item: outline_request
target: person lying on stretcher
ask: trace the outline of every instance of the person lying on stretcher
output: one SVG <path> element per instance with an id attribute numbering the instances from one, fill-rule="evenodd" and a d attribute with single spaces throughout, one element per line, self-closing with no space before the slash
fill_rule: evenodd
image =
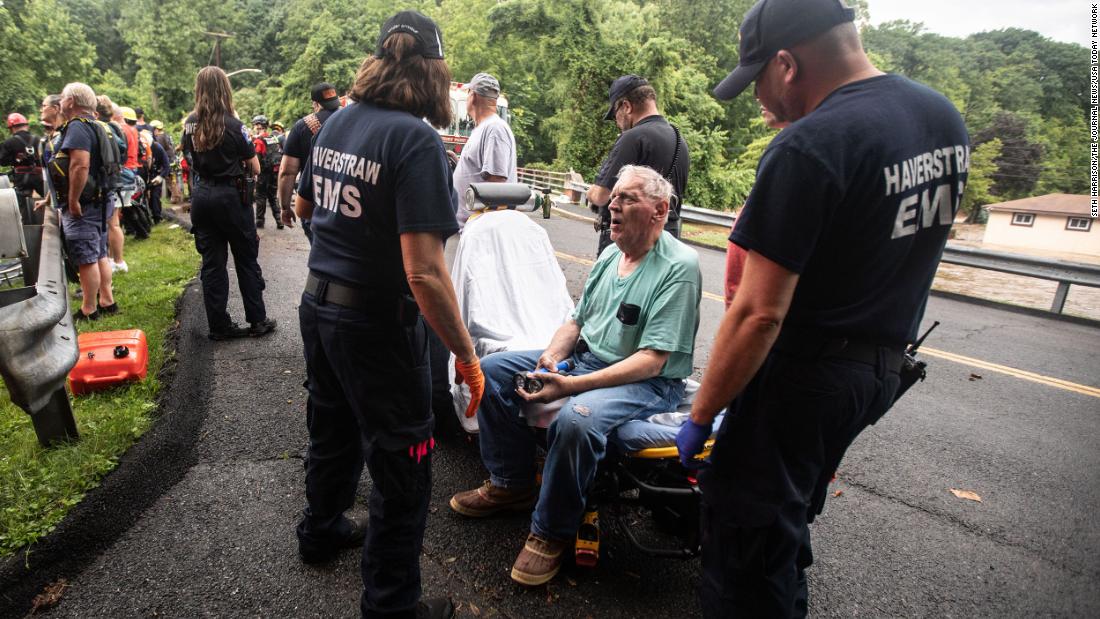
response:
<path id="1" fill-rule="evenodd" d="M 565 549 L 571 548 L 585 506 L 586 492 L 606 451 L 608 435 L 625 423 L 676 409 L 684 395 L 684 379 L 692 373 L 695 335 L 698 329 L 701 282 L 698 254 L 663 230 L 669 208 L 670 184 L 651 168 L 625 165 L 611 194 L 611 237 L 615 245 L 607 247 L 594 264 L 572 318 L 558 329 L 546 350 L 497 352 L 480 360 L 487 384 L 478 414 L 481 455 L 491 477 L 482 487 L 454 495 L 449 504 L 457 513 L 480 518 L 499 512 L 535 508 L 529 534 L 510 574 L 515 581 L 532 587 L 547 582 L 559 571 Z M 525 402 L 548 402 L 568 397 L 547 433 L 547 452 L 540 489 L 535 484 L 536 439 L 521 411 Z M 535 393 L 516 389 L 514 378 L 520 372 L 539 379 L 543 386 Z M 557 364 L 570 359 L 574 365 L 568 376 L 558 372 Z"/>

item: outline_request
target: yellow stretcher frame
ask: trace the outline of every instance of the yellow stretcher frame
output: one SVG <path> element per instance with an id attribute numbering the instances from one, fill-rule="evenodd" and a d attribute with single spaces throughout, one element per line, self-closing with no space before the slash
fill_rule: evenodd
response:
<path id="1" fill-rule="evenodd" d="M 642 459 L 662 459 L 679 458 L 677 446 L 673 446 L 649 448 L 628 453 L 628 457 Z M 715 442 L 714 439 L 709 439 L 704 445 L 704 450 L 694 459 L 701 460 L 709 456 Z"/>

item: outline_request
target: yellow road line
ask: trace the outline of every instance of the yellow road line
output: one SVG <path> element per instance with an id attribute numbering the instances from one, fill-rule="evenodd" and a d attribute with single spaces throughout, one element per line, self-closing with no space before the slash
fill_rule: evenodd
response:
<path id="1" fill-rule="evenodd" d="M 922 347 L 919 352 L 925 355 L 940 358 L 976 368 L 994 372 L 1068 391 L 1088 396 L 1100 398 L 1100 388 L 1080 384 L 1023 370 L 968 357 L 932 348 Z"/>
<path id="2" fill-rule="evenodd" d="M 1100 388 L 1080 384 L 1023 370 L 928 347 L 922 347 L 919 353 L 976 368 L 994 372 L 1083 395 L 1100 398 Z M 594 261 L 561 252 L 555 252 L 560 259 L 591 266 Z M 703 291 L 703 297 L 713 301 L 724 302 L 723 296 Z"/>

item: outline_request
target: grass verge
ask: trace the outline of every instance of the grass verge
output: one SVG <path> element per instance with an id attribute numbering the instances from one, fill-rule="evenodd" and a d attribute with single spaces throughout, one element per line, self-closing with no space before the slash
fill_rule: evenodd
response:
<path id="1" fill-rule="evenodd" d="M 131 272 L 114 276 L 114 292 L 122 312 L 93 323 L 78 323 L 78 332 L 140 328 L 146 332 L 149 349 L 148 377 L 144 382 L 74 399 L 73 406 L 81 441 L 47 450 L 39 446 L 29 416 L 12 404 L 5 388 L 0 382 L 0 557 L 4 557 L 48 534 L 97 482 L 116 465 L 119 458 L 152 424 L 160 384 L 158 374 L 171 353 L 165 349 L 167 332 L 175 323 L 175 304 L 184 287 L 196 272 L 198 260 L 190 234 L 163 224 L 155 229 L 150 239 L 138 242 L 127 239 L 126 258 Z M 73 308 L 79 307 L 79 300 L 73 300 Z"/>
<path id="2" fill-rule="evenodd" d="M 727 248 L 730 231 L 728 227 L 705 224 L 694 224 L 684 223 L 681 232 L 681 239 L 722 250 L 728 249 Z"/>

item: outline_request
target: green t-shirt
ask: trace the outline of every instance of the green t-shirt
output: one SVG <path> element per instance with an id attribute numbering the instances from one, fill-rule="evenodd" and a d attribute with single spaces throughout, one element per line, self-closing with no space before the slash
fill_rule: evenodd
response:
<path id="1" fill-rule="evenodd" d="M 643 348 L 671 353 L 659 376 L 672 379 L 687 378 L 693 371 L 694 338 L 699 324 L 699 305 L 701 297 L 701 275 L 697 252 L 664 231 L 657 243 L 634 272 L 624 278 L 618 277 L 618 266 L 623 253 L 614 244 L 603 252 L 590 273 L 573 318 L 581 328 L 581 336 L 588 344 L 592 353 L 606 363 L 616 363 Z"/>

